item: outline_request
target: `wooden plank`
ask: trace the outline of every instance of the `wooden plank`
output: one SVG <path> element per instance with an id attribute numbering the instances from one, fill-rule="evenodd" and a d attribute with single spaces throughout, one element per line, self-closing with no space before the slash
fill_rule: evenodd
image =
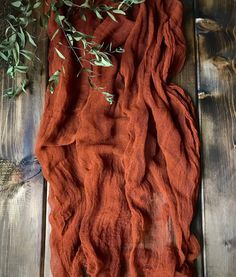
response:
<path id="1" fill-rule="evenodd" d="M 204 254 L 205 276 L 212 277 L 231 277 L 236 276 L 236 223 L 235 219 L 236 211 L 236 136 L 235 103 L 236 99 L 234 93 L 236 86 L 236 69 L 235 65 L 236 39 L 235 25 L 236 21 L 236 4 L 235 0 L 229 0 L 225 1 L 217 0 L 198 0 L 196 24 L 196 39 L 198 47 L 198 84 L 199 106 L 202 142 L 203 169 L 202 178 L 204 212 L 203 217 L 204 245 Z"/>
<path id="2" fill-rule="evenodd" d="M 183 69 L 180 74 L 175 77 L 173 81 L 177 83 L 181 87 L 183 88 L 192 99 L 193 103 L 194 103 L 196 108 L 196 113 L 198 109 L 197 107 L 198 103 L 197 99 L 196 76 L 196 59 L 195 54 L 196 48 L 195 50 L 194 23 L 194 0 L 183 0 L 184 10 L 184 29 L 187 46 L 186 61 Z M 201 210 L 202 212 L 201 201 L 201 193 L 199 193 L 199 198 L 197 206 L 196 214 L 191 227 L 193 232 L 196 236 L 202 248 L 202 215 Z M 196 262 L 196 266 L 197 276 L 203 276 L 203 264 L 202 260 L 203 260 L 202 254 L 200 254 Z"/>
<path id="3" fill-rule="evenodd" d="M 1 89 L 0 104 L 0 277 L 15 277 L 42 276 L 43 259 L 41 257 L 44 251 L 43 222 L 45 218 L 44 207 L 45 189 L 40 167 L 34 156 L 34 149 L 35 135 L 38 128 L 44 95 L 46 81 L 45 76 L 45 71 L 41 64 L 35 63 L 31 73 L 33 81 L 26 95 L 22 95 L 15 99 L 10 100 L 3 96 L 3 91 L 11 85 L 11 81 L 7 77 L 3 66 L 0 70 L 0 85 Z M 34 24 L 32 31 L 39 39 L 38 54 L 43 62 L 45 61 L 47 44 L 44 33 L 42 33 L 38 25 Z"/>
<path id="4" fill-rule="evenodd" d="M 46 229 L 46 234 L 45 243 L 46 241 L 45 248 L 45 260 L 44 273 L 44 277 L 52 277 L 52 274 L 50 266 L 50 261 L 51 255 L 49 241 L 50 237 L 51 227 L 49 221 L 50 207 L 47 201 L 47 212 Z M 47 197 L 48 197 L 49 192 L 49 188 L 48 186 L 47 192 L 48 190 Z M 47 185 L 49 186 L 49 184 Z"/>

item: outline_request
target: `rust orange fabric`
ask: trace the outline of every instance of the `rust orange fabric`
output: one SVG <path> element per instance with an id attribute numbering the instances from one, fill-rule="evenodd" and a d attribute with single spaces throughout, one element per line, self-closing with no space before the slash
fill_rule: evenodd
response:
<path id="1" fill-rule="evenodd" d="M 48 58 L 50 75 L 64 65 L 65 71 L 61 76 L 59 84 L 53 95 L 47 90 L 44 110 L 36 144 L 36 154 L 42 166 L 44 175 L 50 184 L 49 202 L 51 207 L 50 220 L 52 228 L 50 240 L 51 252 L 51 268 L 54 277 L 75 277 L 84 276 L 85 272 L 92 277 L 177 277 L 194 275 L 193 263 L 199 253 L 199 245 L 195 237 L 190 231 L 190 225 L 194 214 L 198 191 L 199 173 L 199 141 L 193 104 L 187 94 L 179 87 L 171 82 L 172 76 L 180 71 L 185 61 L 185 42 L 182 30 L 182 3 L 178 0 L 147 0 L 140 5 L 136 5 L 126 16 L 118 16 L 119 23 L 107 18 L 101 22 L 89 13 L 86 24 L 76 13 L 71 21 L 83 32 L 93 35 L 98 43 L 112 43 L 113 47 L 122 46 L 126 51 L 122 54 L 112 55 L 113 68 L 94 67 L 95 75 L 94 82 L 115 96 L 115 101 L 111 106 L 105 99 L 103 95 L 89 86 L 86 71 L 76 77 L 80 67 L 72 52 L 58 43 L 66 44 L 64 35 L 60 32 L 50 44 Z M 51 37 L 57 27 L 52 16 L 49 23 L 48 32 Z M 63 62 L 54 50 L 56 45 L 66 58 Z"/>

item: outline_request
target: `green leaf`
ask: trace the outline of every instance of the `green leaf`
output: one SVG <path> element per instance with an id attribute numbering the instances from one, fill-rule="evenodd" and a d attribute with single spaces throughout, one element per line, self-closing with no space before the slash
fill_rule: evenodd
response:
<path id="1" fill-rule="evenodd" d="M 11 43 L 15 43 L 16 39 L 16 35 L 17 34 L 13 33 L 8 37 L 10 38 L 8 38 Z"/>
<path id="2" fill-rule="evenodd" d="M 82 8 L 90 8 L 89 1 L 90 0 L 85 0 L 85 2 L 81 5 L 79 6 Z"/>
<path id="3" fill-rule="evenodd" d="M 19 62 L 20 48 L 18 42 L 15 42 L 15 47 L 18 59 Z"/>
<path id="4" fill-rule="evenodd" d="M 114 100 L 114 95 L 113 95 L 108 92 L 103 91 L 105 92 L 101 92 L 105 97 L 106 101 L 111 105 L 113 104 Z"/>
<path id="5" fill-rule="evenodd" d="M 15 93 L 15 90 L 13 88 L 9 88 L 4 91 L 4 96 L 6 96 L 10 98 L 14 97 Z"/>
<path id="6" fill-rule="evenodd" d="M 88 81 L 91 88 L 95 89 L 96 87 L 94 83 L 93 82 L 90 77 L 88 77 Z"/>
<path id="7" fill-rule="evenodd" d="M 65 16 L 58 14 L 57 13 L 55 20 L 61 27 L 63 24 L 63 20 L 65 20 Z"/>
<path id="8" fill-rule="evenodd" d="M 126 14 L 123 10 L 119 9 L 115 9 L 117 10 L 113 10 L 113 13 L 117 14 L 126 15 Z"/>
<path id="9" fill-rule="evenodd" d="M 54 93 L 55 87 L 59 82 L 59 79 L 61 72 L 62 71 L 58 70 L 52 74 L 48 81 L 50 84 L 50 88 L 49 86 L 50 93 Z"/>
<path id="10" fill-rule="evenodd" d="M 73 2 L 68 0 L 63 0 L 64 4 L 70 7 L 72 7 L 73 6 Z"/>
<path id="11" fill-rule="evenodd" d="M 8 57 L 2 52 L 0 52 L 0 57 L 7 62 L 8 62 Z"/>
<path id="12" fill-rule="evenodd" d="M 23 49 L 20 51 L 26 54 L 32 55 L 33 53 L 32 52 L 28 50 Z"/>
<path id="13" fill-rule="evenodd" d="M 24 93 L 26 93 L 26 89 L 29 84 L 29 80 L 28 79 L 24 79 L 21 83 L 21 88 Z"/>
<path id="14" fill-rule="evenodd" d="M 67 34 L 67 36 L 71 45 L 72 46 L 73 46 L 74 42 L 73 38 L 71 34 Z"/>
<path id="15" fill-rule="evenodd" d="M 108 58 L 106 59 L 102 57 L 98 60 L 93 60 L 92 62 L 94 65 L 99 66 L 109 67 L 113 66 L 111 62 Z"/>
<path id="16" fill-rule="evenodd" d="M 102 19 L 103 19 L 102 15 L 100 14 L 98 10 L 94 10 L 95 14 L 96 14 L 97 18 Z"/>
<path id="17" fill-rule="evenodd" d="M 59 71 L 61 70 L 57 70 L 57 71 L 53 73 L 49 79 L 49 83 L 50 82 L 58 80 L 59 77 L 61 72 Z"/>
<path id="18" fill-rule="evenodd" d="M 82 20 L 86 22 L 87 19 L 84 13 L 83 15 L 82 13 L 81 18 Z"/>
<path id="19" fill-rule="evenodd" d="M 10 66 L 7 71 L 7 74 L 12 76 L 14 73 L 14 67 L 12 66 Z"/>
<path id="20" fill-rule="evenodd" d="M 50 86 L 50 93 L 53 94 L 54 92 L 54 87 L 52 86 Z"/>
<path id="21" fill-rule="evenodd" d="M 10 14 L 10 15 L 7 16 L 12 20 L 16 21 L 17 20 L 15 16 Z"/>
<path id="22" fill-rule="evenodd" d="M 124 53 L 125 51 L 125 49 L 121 47 L 117 47 L 115 50 L 115 52 L 120 53 Z"/>
<path id="23" fill-rule="evenodd" d="M 16 71 L 20 73 L 26 73 L 28 70 L 29 69 L 28 66 L 15 66 L 15 71 Z"/>
<path id="24" fill-rule="evenodd" d="M 17 33 L 19 37 L 21 42 L 21 45 L 24 49 L 26 41 L 24 32 L 21 26 L 20 27 L 20 32 Z"/>
<path id="25" fill-rule="evenodd" d="M 55 47 L 56 52 L 61 59 L 65 59 L 65 56 Z"/>
<path id="26" fill-rule="evenodd" d="M 27 70 L 28 68 L 28 66 L 17 66 L 15 67 L 21 70 Z"/>
<path id="27" fill-rule="evenodd" d="M 62 67 L 62 71 L 65 75 L 65 69 L 63 65 Z"/>
<path id="28" fill-rule="evenodd" d="M 32 13 L 32 10 L 31 10 L 29 11 L 25 14 L 26 17 L 29 18 Z"/>
<path id="29" fill-rule="evenodd" d="M 36 2 L 33 6 L 33 9 L 37 9 L 40 5 L 41 7 L 41 1 Z"/>
<path id="30" fill-rule="evenodd" d="M 76 34 L 73 34 L 73 39 L 78 42 L 79 41 L 84 37 L 82 36 L 78 33 L 74 33 Z"/>
<path id="31" fill-rule="evenodd" d="M 19 17 L 19 19 L 21 23 L 22 24 L 26 26 L 29 24 L 29 18 L 25 17 Z"/>
<path id="32" fill-rule="evenodd" d="M 37 47 L 37 46 L 34 40 L 30 34 L 26 31 L 27 36 L 30 43 L 32 45 L 35 47 Z"/>
<path id="33" fill-rule="evenodd" d="M 52 11 L 57 11 L 56 3 L 52 2 L 50 6 Z"/>
<path id="34" fill-rule="evenodd" d="M 112 13 L 111 13 L 107 11 L 107 13 L 112 20 L 116 22 L 118 22 Z"/>
<path id="35" fill-rule="evenodd" d="M 26 58 L 27 59 L 31 61 L 33 59 L 31 57 L 26 54 L 25 54 L 21 52 L 20 54 Z"/>
<path id="36" fill-rule="evenodd" d="M 14 1 L 16 2 L 11 2 L 11 5 L 18 8 L 21 6 L 22 2 L 20 1 Z"/>
<path id="37" fill-rule="evenodd" d="M 12 51 L 14 60 L 16 65 L 19 63 L 19 56 L 17 52 L 16 48 L 13 48 Z"/>
<path id="38" fill-rule="evenodd" d="M 13 26 L 9 20 L 6 20 L 9 25 L 10 26 L 6 29 L 5 33 L 6 35 L 9 29 L 10 28 L 15 31 L 16 31 L 15 27 Z"/>
<path id="39" fill-rule="evenodd" d="M 51 36 L 51 41 L 55 38 L 59 31 L 59 27 L 54 33 L 52 37 Z"/>

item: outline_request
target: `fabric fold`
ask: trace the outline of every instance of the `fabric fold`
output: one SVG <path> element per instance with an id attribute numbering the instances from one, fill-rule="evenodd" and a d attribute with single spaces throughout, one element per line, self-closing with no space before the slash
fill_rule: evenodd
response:
<path id="1" fill-rule="evenodd" d="M 65 42 L 65 37 L 60 32 L 49 45 L 49 74 L 53 73 L 63 65 L 66 73 L 62 75 L 53 95 L 47 89 L 44 109 L 35 150 L 42 167 L 45 178 L 49 181 L 50 187 L 49 202 L 51 207 L 50 220 L 52 228 L 50 239 L 52 272 L 54 277 L 75 277 L 84 276 L 85 272 L 92 277 L 138 277 L 142 276 L 155 277 L 167 277 L 194 276 L 194 262 L 200 251 L 199 244 L 190 229 L 197 201 L 200 169 L 199 141 L 194 107 L 190 98 L 181 88 L 171 82 L 171 78 L 181 70 L 184 64 L 186 47 L 182 29 L 182 3 L 178 0 L 148 0 L 132 8 L 126 16 L 117 15 L 118 23 L 108 18 L 101 22 L 90 14 L 85 24 L 76 13 L 72 19 L 73 23 L 82 32 L 93 35 L 98 43 L 112 43 L 113 47 L 122 47 L 126 50 L 122 55 L 117 53 L 112 56 L 113 68 L 94 67 L 94 82 L 116 96 L 112 106 L 104 98 L 102 94 L 89 86 L 86 71 L 76 77 L 80 67 L 67 47 L 61 46 L 60 50 L 66 58 L 63 62 L 54 53 L 54 47 Z M 49 35 L 54 33 L 57 27 L 52 14 L 48 29 Z"/>

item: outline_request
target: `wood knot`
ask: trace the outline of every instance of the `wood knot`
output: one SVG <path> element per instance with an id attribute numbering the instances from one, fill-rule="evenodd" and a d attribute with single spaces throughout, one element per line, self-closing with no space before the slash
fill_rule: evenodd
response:
<path id="1" fill-rule="evenodd" d="M 207 97 L 211 96 L 210 93 L 202 91 L 199 91 L 198 94 L 198 99 L 202 100 L 203 99 L 207 98 Z"/>
<path id="2" fill-rule="evenodd" d="M 233 250 L 234 248 L 235 250 L 235 241 L 236 243 L 235 238 L 231 239 L 227 239 L 223 241 L 225 248 L 229 251 Z"/>
<path id="3" fill-rule="evenodd" d="M 231 62 L 226 58 L 225 57 L 217 56 L 218 57 L 214 57 L 212 60 L 213 65 L 217 67 L 220 70 L 224 70 L 226 67 L 231 66 Z"/>
<path id="4" fill-rule="evenodd" d="M 24 158 L 21 162 L 17 164 L 15 162 L 5 159 L 1 159 L 0 157 L 0 194 L 1 194 L 9 198 L 12 198 L 19 189 L 22 186 L 41 172 L 41 168 L 38 162 L 34 156 L 29 156 L 25 158 Z"/>
<path id="5" fill-rule="evenodd" d="M 197 32 L 200 33 L 205 33 L 218 31 L 222 29 L 222 27 L 215 21 L 211 19 L 205 18 L 196 18 L 195 22 L 196 24 Z"/>

